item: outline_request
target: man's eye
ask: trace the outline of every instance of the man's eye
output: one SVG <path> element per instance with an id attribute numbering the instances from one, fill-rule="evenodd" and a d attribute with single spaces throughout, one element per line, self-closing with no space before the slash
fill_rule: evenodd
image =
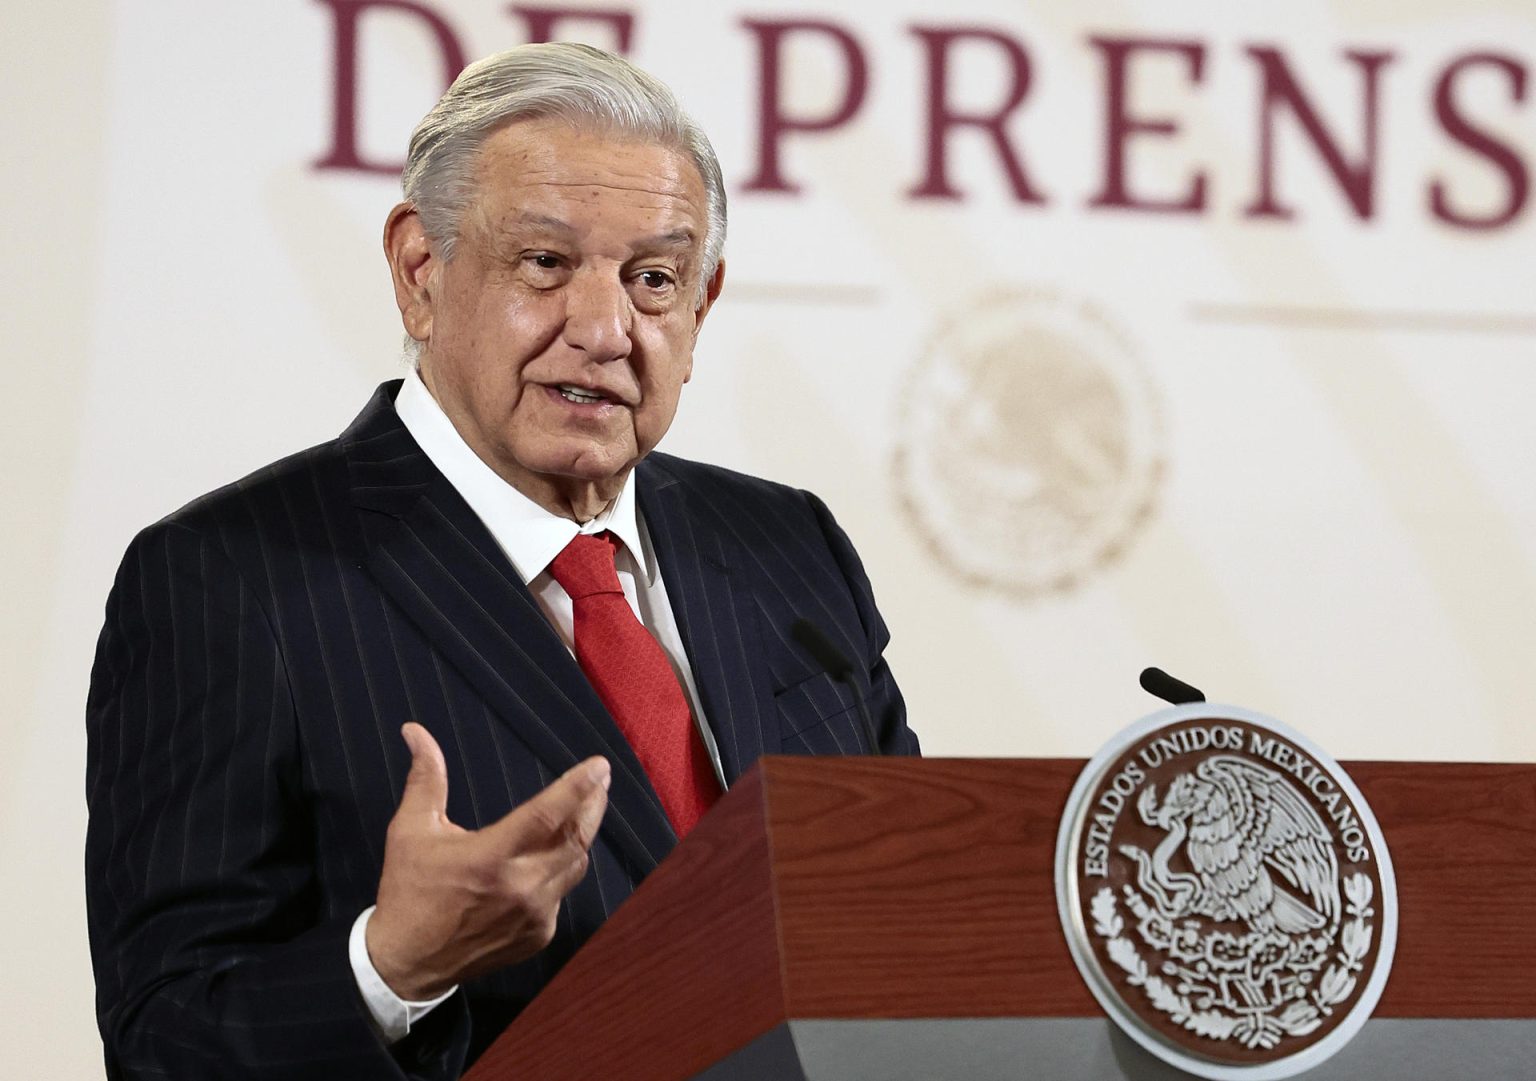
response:
<path id="1" fill-rule="evenodd" d="M 557 269 L 560 264 L 560 260 L 558 256 L 548 253 L 537 253 L 531 256 L 531 260 L 537 268 L 548 270 Z"/>
<path id="2" fill-rule="evenodd" d="M 646 270 L 639 275 L 640 280 L 648 289 L 661 290 L 666 288 L 672 284 L 672 278 L 664 272 L 655 270 Z"/>

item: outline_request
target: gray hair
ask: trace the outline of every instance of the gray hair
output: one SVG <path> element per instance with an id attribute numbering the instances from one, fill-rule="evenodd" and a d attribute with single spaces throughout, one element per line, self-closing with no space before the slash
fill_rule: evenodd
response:
<path id="1" fill-rule="evenodd" d="M 706 135 L 682 109 L 670 88 L 624 59 L 585 44 L 547 43 L 519 46 L 485 58 L 467 67 L 412 133 L 402 180 L 404 195 L 420 216 L 425 232 L 445 260 L 451 260 L 464 215 L 475 195 L 474 167 L 484 141 L 498 129 L 518 120 L 559 118 L 580 129 L 629 137 L 681 151 L 692 161 L 702 178 L 708 199 L 699 302 L 721 258 L 726 234 L 726 195 L 719 162 Z"/>

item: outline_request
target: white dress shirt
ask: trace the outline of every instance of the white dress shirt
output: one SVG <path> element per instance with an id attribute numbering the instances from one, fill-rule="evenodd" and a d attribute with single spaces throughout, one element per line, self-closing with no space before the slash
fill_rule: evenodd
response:
<path id="1" fill-rule="evenodd" d="M 625 596 L 635 614 L 660 644 L 686 694 L 689 707 L 723 789 L 724 781 L 716 742 L 703 716 L 694 677 L 667 594 L 665 582 L 637 504 L 633 473 L 627 478 L 617 498 L 596 518 L 580 524 L 545 510 L 497 475 L 465 442 L 414 370 L 408 373 L 394 404 L 401 421 L 428 457 L 465 500 L 512 563 L 568 649 L 573 651 L 573 602 L 548 571 L 549 564 L 576 535 L 610 531 L 621 543 L 616 552 L 616 569 Z M 385 1039 L 395 1043 L 409 1032 L 411 1025 L 450 996 L 456 988 L 429 1002 L 402 1001 L 379 976 L 367 953 L 365 933 L 372 906 L 355 921 L 349 944 L 350 961 L 364 1001 Z"/>

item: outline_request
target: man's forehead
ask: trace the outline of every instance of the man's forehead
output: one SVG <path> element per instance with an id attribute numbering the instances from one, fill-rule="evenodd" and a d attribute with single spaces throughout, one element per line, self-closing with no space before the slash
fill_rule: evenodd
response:
<path id="1" fill-rule="evenodd" d="M 514 122 L 491 134 L 483 143 L 477 162 L 479 177 L 488 190 L 510 187 L 544 187 L 577 189 L 573 197 L 581 197 L 584 187 L 594 196 L 634 194 L 704 204 L 705 194 L 703 181 L 691 157 L 673 146 L 621 133 L 587 130 L 559 120 L 534 119 Z"/>

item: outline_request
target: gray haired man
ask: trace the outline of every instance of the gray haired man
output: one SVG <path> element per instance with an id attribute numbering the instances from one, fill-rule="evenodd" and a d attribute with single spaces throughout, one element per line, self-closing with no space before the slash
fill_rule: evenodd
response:
<path id="1" fill-rule="evenodd" d="M 857 662 L 885 752 L 917 751 L 882 653 L 888 637 L 856 554 L 823 505 L 808 493 L 652 452 L 672 422 L 702 324 L 722 290 L 726 203 L 720 170 L 707 140 L 661 84 L 618 58 L 578 45 L 514 49 L 467 68 L 413 135 L 402 203 L 389 214 L 383 243 L 415 365 L 403 381 L 386 383 L 343 435 L 205 496 L 139 534 L 125 558 L 108 605 L 90 693 L 88 891 L 100 1021 L 111 1078 L 455 1078 L 761 753 L 855 753 L 870 749 L 844 690 L 792 645 L 788 628 L 808 615 Z"/>

